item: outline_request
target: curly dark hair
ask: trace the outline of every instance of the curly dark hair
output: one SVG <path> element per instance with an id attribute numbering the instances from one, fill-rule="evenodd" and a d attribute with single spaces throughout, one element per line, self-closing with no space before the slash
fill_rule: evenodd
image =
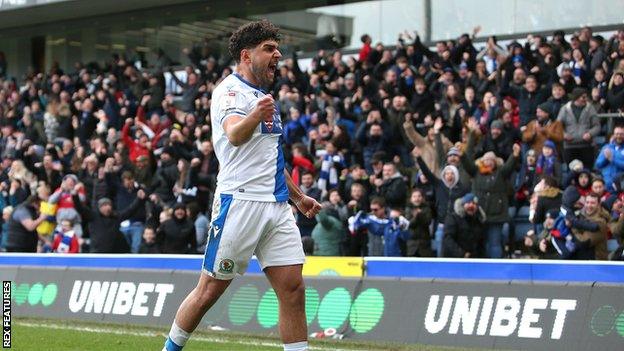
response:
<path id="1" fill-rule="evenodd" d="M 274 40 L 279 43 L 281 37 L 279 32 L 279 28 L 274 25 L 270 22 L 266 20 L 262 20 L 260 21 L 250 22 L 238 28 L 231 36 L 229 40 L 228 50 L 233 59 L 238 63 L 240 62 L 240 54 L 243 49 L 250 49 L 255 47 L 264 41 L 269 40 Z"/>

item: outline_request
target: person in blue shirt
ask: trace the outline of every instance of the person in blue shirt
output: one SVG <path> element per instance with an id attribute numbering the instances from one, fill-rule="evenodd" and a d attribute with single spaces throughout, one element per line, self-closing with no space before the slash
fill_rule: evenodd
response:
<path id="1" fill-rule="evenodd" d="M 624 126 L 616 126 L 610 143 L 604 145 L 601 150 L 595 162 L 595 168 L 600 170 L 609 191 L 614 191 L 613 180 L 618 173 L 624 172 Z"/>

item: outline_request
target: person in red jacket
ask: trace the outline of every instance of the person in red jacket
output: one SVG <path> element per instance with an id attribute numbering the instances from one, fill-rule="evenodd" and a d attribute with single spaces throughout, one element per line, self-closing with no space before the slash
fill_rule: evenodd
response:
<path id="1" fill-rule="evenodd" d="M 364 34 L 361 38 L 363 45 L 359 52 L 359 62 L 363 62 L 367 61 L 369 56 L 372 49 L 371 47 L 372 39 L 368 34 Z"/>
<path id="2" fill-rule="evenodd" d="M 128 118 L 123 126 L 121 134 L 124 145 L 128 148 L 130 161 L 134 163 L 141 156 L 146 156 L 149 158 L 152 146 L 148 137 L 147 134 L 143 133 L 139 136 L 138 141 L 134 140 L 129 134 L 129 131 L 134 121 L 130 118 Z"/>
<path id="3" fill-rule="evenodd" d="M 78 253 L 80 250 L 80 246 L 78 238 L 76 234 L 73 229 L 73 225 L 72 221 L 68 220 L 62 220 L 61 223 L 61 227 L 55 232 L 54 236 L 54 240 L 52 246 L 52 251 L 56 253 Z"/>

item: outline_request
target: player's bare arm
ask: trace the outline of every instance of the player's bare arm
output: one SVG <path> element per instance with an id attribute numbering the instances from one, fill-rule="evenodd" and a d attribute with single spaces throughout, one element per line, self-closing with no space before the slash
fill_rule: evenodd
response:
<path id="1" fill-rule="evenodd" d="M 266 95 L 259 100 L 255 109 L 246 117 L 234 115 L 226 119 L 223 125 L 224 130 L 230 143 L 235 146 L 239 146 L 245 143 L 250 139 L 259 123 L 263 121 L 272 121 L 273 115 L 275 110 L 273 97 L 270 95 Z"/>
<path id="2" fill-rule="evenodd" d="M 321 209 L 321 205 L 313 198 L 305 195 L 295 184 L 287 170 L 284 170 L 286 181 L 289 191 L 289 197 L 297 207 L 305 216 L 309 218 L 313 217 L 318 214 Z"/>

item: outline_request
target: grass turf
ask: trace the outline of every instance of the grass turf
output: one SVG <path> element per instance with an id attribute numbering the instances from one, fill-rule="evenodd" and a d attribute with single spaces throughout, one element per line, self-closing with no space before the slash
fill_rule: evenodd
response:
<path id="1" fill-rule="evenodd" d="M 80 321 L 52 320 L 43 319 L 18 318 L 13 320 L 12 327 L 12 345 L 14 350 L 36 350 L 59 351 L 74 350 L 78 351 L 89 350 L 97 351 L 158 350 L 162 349 L 166 333 L 166 328 L 96 323 Z M 283 349 L 278 338 L 274 336 L 266 336 L 228 332 L 210 332 L 196 331 L 185 347 L 184 351 L 237 351 L 241 350 L 260 351 L 278 351 Z M 424 351 L 461 350 L 476 350 L 443 347 L 426 345 L 408 345 L 371 343 L 342 340 L 338 341 L 311 341 L 311 350 L 326 351 L 330 350 L 353 351 L 363 350 L 372 351 L 390 350 L 399 351 L 420 350 Z"/>

